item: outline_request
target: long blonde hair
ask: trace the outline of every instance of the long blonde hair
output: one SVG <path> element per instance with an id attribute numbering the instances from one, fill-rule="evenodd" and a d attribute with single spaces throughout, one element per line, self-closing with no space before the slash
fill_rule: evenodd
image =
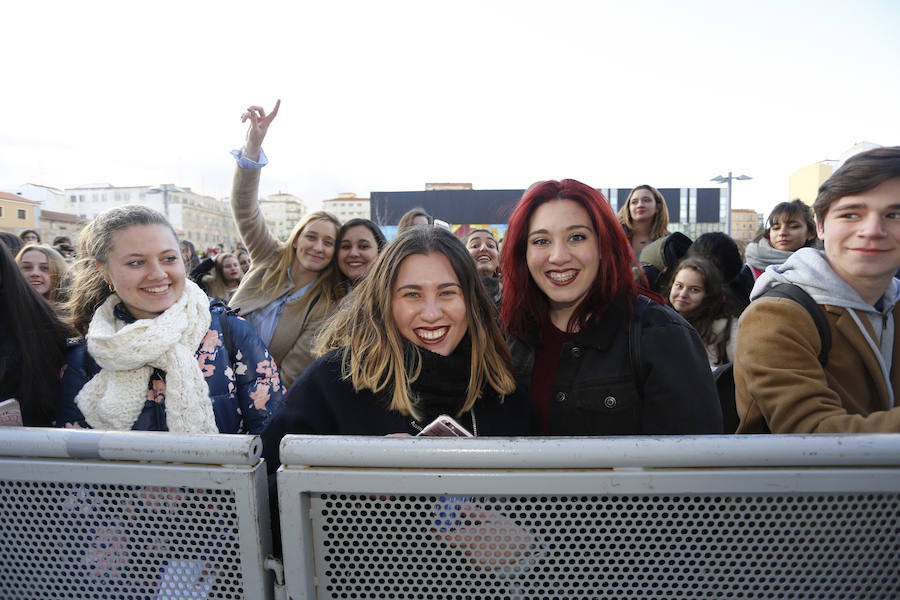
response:
<path id="1" fill-rule="evenodd" d="M 224 274 L 224 263 L 227 258 L 232 258 L 238 261 L 236 254 L 226 252 L 215 255 L 213 271 L 201 279 L 206 286 L 207 295 L 211 298 L 215 298 L 227 303 L 230 294 L 236 290 L 239 284 L 228 287 Z"/>
<path id="2" fill-rule="evenodd" d="M 279 291 L 287 278 L 296 255 L 294 245 L 299 237 L 310 223 L 317 221 L 327 221 L 335 227 L 335 251 L 329 263 L 317 276 L 315 281 L 301 302 L 308 303 L 318 298 L 312 310 L 316 314 L 311 316 L 324 315 L 330 313 L 339 299 L 339 279 L 336 265 L 337 245 L 337 238 L 341 225 L 339 220 L 333 215 L 325 211 L 315 211 L 307 215 L 296 224 L 289 237 L 287 242 L 282 246 L 276 259 L 266 270 L 259 288 L 263 290 L 269 290 L 269 303 L 277 298 Z"/>
<path id="3" fill-rule="evenodd" d="M 50 287 L 45 298 L 52 306 L 62 301 L 66 292 L 66 274 L 69 267 L 62 255 L 56 250 L 49 245 L 38 243 L 28 243 L 20 250 L 15 259 L 16 263 L 21 267 L 24 254 L 30 251 L 38 251 L 45 255 L 48 261 L 50 280 Z"/>
<path id="4" fill-rule="evenodd" d="M 636 192 L 640 190 L 648 190 L 655 197 L 657 210 L 653 216 L 649 232 L 649 236 L 651 241 L 658 239 L 666 235 L 668 232 L 669 217 L 666 203 L 662 194 L 655 188 L 649 185 L 640 185 L 631 190 L 625 204 L 618 211 L 617 216 L 620 222 L 624 227 L 630 241 L 634 230 L 634 221 L 630 211 L 630 201 Z"/>
<path id="5" fill-rule="evenodd" d="M 178 236 L 164 215 L 145 206 L 132 204 L 111 208 L 98 214 L 84 229 L 81 234 L 78 253 L 79 259 L 72 268 L 74 273 L 70 287 L 69 299 L 63 306 L 69 317 L 69 322 L 79 335 L 85 335 L 95 311 L 112 293 L 100 267 L 108 264 L 109 255 L 113 248 L 113 235 L 117 232 L 133 226 L 148 225 L 162 225 L 170 230 L 177 244 Z"/>
<path id="6" fill-rule="evenodd" d="M 356 392 L 366 389 L 376 393 L 386 390 L 391 392 L 390 409 L 415 418 L 421 418 L 409 385 L 419 377 L 421 369 L 421 356 L 416 346 L 411 354 L 404 351 L 404 340 L 393 319 L 392 308 L 393 291 L 402 262 L 411 255 L 438 253 L 446 257 L 460 283 L 467 309 L 468 334 L 471 340 L 471 361 L 467 395 L 459 414 L 470 410 L 486 385 L 494 389 L 502 398 L 515 390 L 511 356 L 497 324 L 493 304 L 484 290 L 470 255 L 460 241 L 451 233 L 440 228 L 414 227 L 401 233 L 378 257 L 369 272 L 317 339 L 316 352 L 320 355 L 342 348 L 342 378 L 351 381 Z"/>

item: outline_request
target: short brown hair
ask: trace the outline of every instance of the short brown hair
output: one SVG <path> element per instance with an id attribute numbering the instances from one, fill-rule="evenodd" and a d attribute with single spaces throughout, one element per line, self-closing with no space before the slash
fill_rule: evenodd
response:
<path id="1" fill-rule="evenodd" d="M 900 146 L 878 148 L 857 154 L 849 159 L 820 186 L 813 208 L 818 222 L 822 223 L 831 205 L 836 201 L 846 196 L 863 193 L 872 189 L 891 179 L 900 177 Z"/>

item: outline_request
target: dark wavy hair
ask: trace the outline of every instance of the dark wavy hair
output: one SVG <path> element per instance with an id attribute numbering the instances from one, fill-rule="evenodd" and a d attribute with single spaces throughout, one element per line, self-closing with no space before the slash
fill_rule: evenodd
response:
<path id="1" fill-rule="evenodd" d="M 17 255 L 18 253 L 25 244 L 21 238 L 12 233 L 0 231 L 0 243 L 4 244 L 11 254 L 13 256 Z"/>
<path id="2" fill-rule="evenodd" d="M 570 331 L 585 326 L 590 316 L 599 316 L 612 304 L 629 314 L 638 292 L 638 285 L 632 274 L 632 267 L 637 265 L 629 242 L 608 202 L 600 192 L 585 184 L 571 178 L 558 181 L 546 181 L 535 183 L 525 192 L 510 216 L 501 254 L 501 267 L 503 296 L 501 302 L 500 321 L 508 334 L 521 338 L 529 331 L 544 325 L 549 319 L 549 301 L 531 277 L 526 260 L 528 231 L 530 220 L 535 210 L 544 203 L 558 199 L 572 200 L 586 209 L 596 233 L 601 259 L 596 278 L 589 293 L 573 312 L 568 325 Z"/>
<path id="3" fill-rule="evenodd" d="M 36 230 L 30 229 L 26 229 L 19 233 L 20 240 L 21 238 L 25 243 L 25 239 L 24 236 L 29 233 L 34 234 L 37 238 L 36 244 L 43 243 L 40 234 Z"/>
<path id="4" fill-rule="evenodd" d="M 811 246 L 815 245 L 816 235 L 816 228 L 814 215 L 811 207 L 804 203 L 799 199 L 795 199 L 791 201 L 781 202 L 774 207 L 768 216 L 765 224 L 765 228 L 762 234 L 756 238 L 757 241 L 763 237 L 769 242 L 772 225 L 778 223 L 789 221 L 793 218 L 804 223 L 807 228 L 807 235 L 812 237 L 805 242 L 804 246 Z"/>
<path id="5" fill-rule="evenodd" d="M 721 271 L 712 261 L 702 256 L 689 256 L 681 261 L 673 272 L 673 276 L 666 293 L 666 301 L 671 297 L 671 291 L 679 272 L 685 269 L 693 270 L 703 279 L 705 296 L 695 309 L 681 315 L 699 332 L 705 345 L 714 347 L 717 365 L 725 364 L 735 357 L 727 357 L 727 348 L 733 319 L 737 318 L 729 304 L 726 292 L 726 285 Z M 724 330 L 718 333 L 714 329 L 714 322 L 722 318 L 728 319 Z"/>
<path id="6" fill-rule="evenodd" d="M 387 242 L 387 241 L 379 226 L 369 219 L 359 218 L 353 218 L 344 223 L 339 230 L 338 241 L 335 247 L 339 248 L 340 242 L 347 231 L 353 227 L 360 226 L 365 226 L 372 234 L 375 240 L 379 254 Z"/>
<path id="7" fill-rule="evenodd" d="M 19 380 L 13 396 L 20 401 L 24 425 L 29 426 L 50 426 L 55 418 L 58 406 L 60 369 L 64 363 L 68 330 L 58 318 L 48 303 L 28 284 L 5 244 L 0 244 L 0 319 L 4 319 L 10 335 L 6 342 L 14 344 L 18 361 L 0 361 L 0 378 L 13 377 Z"/>

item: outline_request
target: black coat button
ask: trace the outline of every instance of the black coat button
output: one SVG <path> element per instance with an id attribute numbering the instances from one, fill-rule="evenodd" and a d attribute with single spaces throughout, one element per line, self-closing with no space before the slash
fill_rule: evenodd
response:
<path id="1" fill-rule="evenodd" d="M 570 353 L 573 358 L 581 358 L 583 354 L 583 349 L 580 347 L 576 346 L 571 348 Z"/>
<path id="2" fill-rule="evenodd" d="M 558 392 L 556 395 L 556 401 L 559 402 L 564 402 L 566 399 L 566 394 L 563 392 Z"/>
<path id="3" fill-rule="evenodd" d="M 606 396 L 608 397 L 604 398 L 603 403 L 606 408 L 612 409 L 616 407 L 617 405 L 617 401 L 615 397 L 611 396 Z"/>

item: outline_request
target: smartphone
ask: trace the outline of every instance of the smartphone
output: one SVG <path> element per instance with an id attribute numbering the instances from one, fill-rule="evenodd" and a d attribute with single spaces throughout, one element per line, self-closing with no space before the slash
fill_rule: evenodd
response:
<path id="1" fill-rule="evenodd" d="M 420 432 L 416 437 L 422 436 L 441 437 L 474 437 L 469 431 L 448 415 L 440 415 Z"/>
<path id="2" fill-rule="evenodd" d="M 446 221 L 439 219 L 433 219 L 433 226 L 436 227 L 442 228 L 448 231 L 452 231 L 450 224 Z"/>

